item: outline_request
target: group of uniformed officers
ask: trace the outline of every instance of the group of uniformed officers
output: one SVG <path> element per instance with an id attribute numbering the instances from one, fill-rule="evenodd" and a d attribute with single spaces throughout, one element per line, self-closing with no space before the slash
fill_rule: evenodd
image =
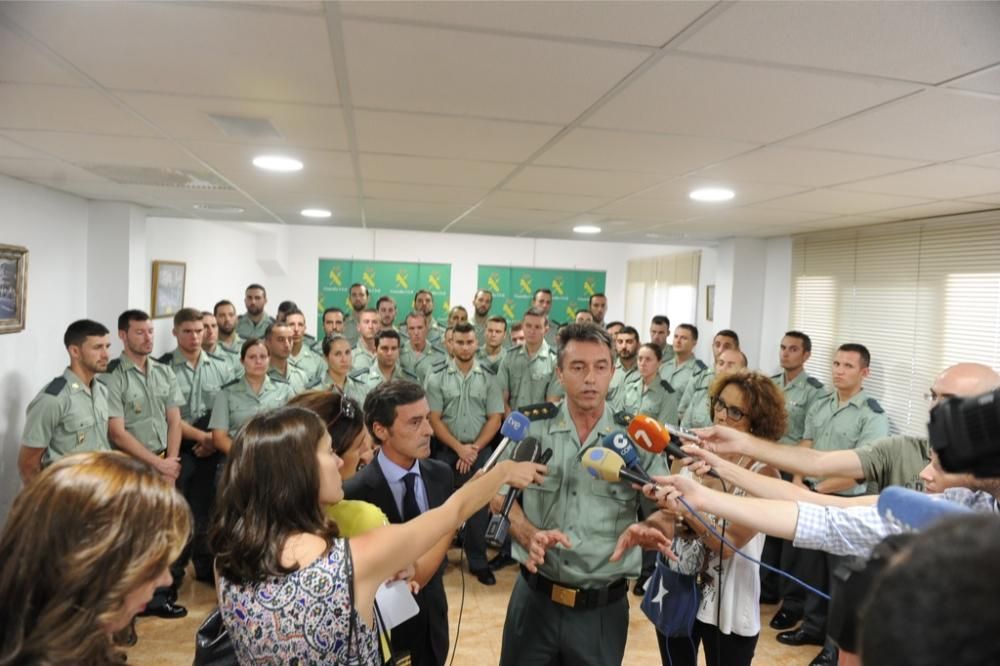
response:
<path id="1" fill-rule="evenodd" d="M 536 290 L 531 307 L 516 324 L 491 314 L 493 294 L 483 289 L 474 292 L 471 320 L 464 306 L 453 307 L 445 323 L 435 320 L 432 293 L 417 291 L 410 310 L 400 319 L 394 298 L 382 295 L 373 306 L 363 283 L 350 286 L 348 312 L 332 306 L 323 312 L 321 340 L 307 334 L 307 315 L 289 300 L 279 304 L 275 318 L 266 314 L 267 294 L 263 285 L 248 285 L 241 316 L 229 300 L 218 301 L 211 312 L 184 307 L 173 316 L 174 350 L 153 359 L 153 323 L 145 312 L 130 309 L 119 316 L 117 334 L 124 348 L 119 358 L 109 360 L 110 334 L 105 325 L 88 319 L 71 323 L 64 336 L 70 365 L 29 403 L 18 463 L 25 484 L 56 459 L 74 452 L 119 449 L 144 461 L 177 484 L 192 508 L 196 529 L 189 547 L 172 568 L 175 584 L 159 591 L 143 614 L 169 618 L 186 615 L 175 595 L 189 561 L 197 581 L 214 581 L 206 537 L 219 466 L 240 428 L 256 413 L 279 406 L 304 389 L 334 390 L 363 406 L 366 395 L 383 382 L 400 379 L 422 384 L 426 392 L 434 438 L 434 456 L 452 467 L 459 485 L 481 468 L 498 440 L 502 420 L 514 410 L 549 403 L 559 406 L 535 411 L 543 446 L 556 450 L 542 492 L 528 492 L 511 517 L 516 557 L 522 564 L 540 551 L 543 563 L 525 577 L 534 590 L 572 589 L 575 601 L 556 600 L 537 615 L 518 615 L 522 621 L 562 622 L 566 605 L 603 611 L 622 602 L 621 583 L 638 572 L 638 557 L 610 564 L 604 532 L 641 511 L 642 493 L 581 482 L 574 453 L 642 413 L 667 423 L 699 428 L 713 424 L 716 407 L 707 395 L 715 376 L 748 366 L 736 332 L 722 329 L 713 338 L 711 367 L 694 356 L 699 334 L 695 325 L 681 324 L 672 331 L 667 316 L 652 317 L 644 344 L 636 327 L 605 321 L 607 298 L 597 293 L 571 323 L 551 322 L 552 292 Z M 789 419 L 783 443 L 807 443 L 820 450 L 854 448 L 888 433 L 888 421 L 877 401 L 864 393 L 861 371 L 831 392 L 803 369 L 812 347 L 807 334 L 791 330 L 781 340 L 781 371 L 771 378 L 783 390 Z M 623 650 L 626 624 L 596 615 L 575 614 L 562 640 L 574 646 L 572 663 L 599 663 Z M 470 570 L 483 584 L 495 584 L 494 569 L 514 563 L 508 547 L 488 561 L 484 534 L 489 514 L 484 508 L 467 526 L 463 537 Z M 594 423 L 583 425 L 571 407 L 588 402 L 594 389 L 585 373 L 611 375 Z M 523 518 L 540 522 L 539 513 L 566 519 L 561 529 L 573 543 L 563 545 L 559 558 L 544 556 L 559 540 Z M 866 370 L 870 360 L 864 346 L 846 343 L 835 354 L 835 378 L 842 366 Z M 533 649 L 530 639 L 509 647 L 505 631 L 503 663 L 520 663 Z M 647 558 L 634 590 L 639 594 L 652 563 Z M 846 494 L 863 492 L 860 486 L 822 489 Z M 817 616 L 806 622 L 822 623 L 822 611 L 805 607 Z M 788 596 L 786 607 L 806 604 Z M 821 486 L 819 478 L 801 481 Z"/>

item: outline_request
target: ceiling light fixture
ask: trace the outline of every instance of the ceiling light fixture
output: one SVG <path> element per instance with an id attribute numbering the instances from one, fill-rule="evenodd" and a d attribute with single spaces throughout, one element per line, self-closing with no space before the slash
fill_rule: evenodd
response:
<path id="1" fill-rule="evenodd" d="M 285 156 L 277 155 L 261 155 L 253 159 L 253 165 L 263 170 L 278 172 L 295 172 L 300 171 L 303 167 L 303 163 L 297 159 Z"/>
<path id="2" fill-rule="evenodd" d="M 728 201 L 734 198 L 735 194 L 732 190 L 726 188 L 712 187 L 695 189 L 689 193 L 689 197 L 695 201 L 706 202 L 719 202 Z"/>
<path id="3" fill-rule="evenodd" d="M 594 225 L 579 225 L 573 227 L 573 232 L 581 234 L 597 234 L 601 232 L 601 227 Z"/>
<path id="4" fill-rule="evenodd" d="M 332 217 L 332 212 L 326 209 L 312 208 L 302 209 L 300 214 L 304 217 L 318 219 L 324 219 Z"/>
<path id="5" fill-rule="evenodd" d="M 245 212 L 245 208 L 237 206 L 220 204 L 200 204 L 193 204 L 193 208 L 199 211 L 223 214 L 239 214 Z"/>

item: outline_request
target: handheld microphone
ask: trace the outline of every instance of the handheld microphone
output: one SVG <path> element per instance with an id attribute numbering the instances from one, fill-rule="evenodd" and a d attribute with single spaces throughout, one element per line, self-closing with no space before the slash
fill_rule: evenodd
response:
<path id="1" fill-rule="evenodd" d="M 969 508 L 948 500 L 942 495 L 932 495 L 900 487 L 893 486 L 885 489 L 879 496 L 877 507 L 879 515 L 885 519 L 909 531 L 920 530 L 945 517 L 972 513 Z"/>
<path id="2" fill-rule="evenodd" d="M 638 454 L 627 433 L 623 431 L 619 431 L 610 433 L 603 438 L 602 445 L 606 449 L 614 451 L 621 457 L 626 468 L 640 477 L 645 479 L 644 483 L 652 483 L 652 481 L 641 464 Z"/>
<path id="3" fill-rule="evenodd" d="M 515 442 L 519 442 L 526 437 L 530 423 L 529 418 L 520 412 L 513 411 L 502 424 L 500 432 L 503 436 L 503 438 L 483 467 L 484 472 L 489 471 L 496 463 L 500 456 L 511 441 Z"/>
<path id="4" fill-rule="evenodd" d="M 511 487 L 506 494 L 500 513 L 492 515 L 487 528 L 485 536 L 487 544 L 497 548 L 502 547 L 508 536 L 510 526 L 509 517 L 510 510 L 520 493 L 519 489 Z M 510 458 L 517 462 L 537 462 L 542 457 L 540 441 L 534 437 L 527 437 L 518 443 Z M 551 455 L 551 450 L 547 450 L 545 457 L 546 461 Z"/>
<path id="5" fill-rule="evenodd" d="M 611 482 L 628 481 L 641 485 L 645 485 L 651 482 L 648 477 L 644 478 L 627 467 L 623 458 L 614 451 L 607 448 L 591 448 L 585 452 L 581 460 L 582 466 L 595 478 Z"/>
<path id="6" fill-rule="evenodd" d="M 691 438 L 698 439 L 695 435 L 684 429 L 673 426 L 665 426 L 647 415 L 639 414 L 634 417 L 628 428 L 628 433 L 640 448 L 657 454 L 665 451 L 674 458 L 690 458 L 671 437 L 673 430 L 677 430 L 677 437 Z M 709 470 L 708 475 L 721 480 L 716 470 Z"/>

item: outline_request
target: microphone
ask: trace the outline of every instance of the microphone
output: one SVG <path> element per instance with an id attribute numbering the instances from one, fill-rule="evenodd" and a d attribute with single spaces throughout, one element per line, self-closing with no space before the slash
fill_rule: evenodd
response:
<path id="1" fill-rule="evenodd" d="M 665 451 L 674 458 L 690 458 L 689 454 L 683 451 L 677 443 L 672 440 L 670 428 L 678 431 L 677 435 L 688 438 L 689 431 L 672 426 L 665 426 L 647 415 L 639 414 L 634 417 L 628 427 L 628 433 L 640 448 L 657 454 Z M 716 470 L 709 470 L 708 475 L 721 480 Z M 691 437 L 696 437 L 690 432 Z"/>
<path id="2" fill-rule="evenodd" d="M 515 442 L 519 442 L 525 438 L 530 424 L 529 418 L 520 412 L 513 411 L 502 424 L 500 432 L 503 436 L 503 438 L 482 468 L 484 472 L 489 471 L 496 463 L 500 456 L 511 441 Z"/>
<path id="3" fill-rule="evenodd" d="M 618 431 L 609 434 L 604 437 L 602 441 L 602 446 L 607 449 L 615 452 L 621 457 L 626 468 L 637 475 L 645 479 L 644 483 L 652 483 L 652 481 L 641 464 L 638 454 L 627 433 L 623 431 Z"/>
<path id="4" fill-rule="evenodd" d="M 519 489 L 511 487 L 506 494 L 500 513 L 492 515 L 486 530 L 485 537 L 487 544 L 497 548 L 502 547 L 508 536 L 510 526 L 509 517 L 510 510 L 520 493 Z M 527 437 L 518 442 L 510 458 L 517 462 L 535 462 L 541 459 L 541 443 L 536 437 Z M 545 457 L 546 461 L 551 455 L 551 450 L 547 450 Z"/>
<path id="5" fill-rule="evenodd" d="M 627 467 L 623 458 L 614 451 L 607 448 L 591 448 L 585 452 L 581 460 L 582 466 L 595 478 L 611 482 L 618 482 L 623 480 L 642 485 L 650 483 L 648 476 L 644 478 Z"/>
<path id="6" fill-rule="evenodd" d="M 932 495 L 900 487 L 892 486 L 882 491 L 877 502 L 877 510 L 881 517 L 909 531 L 920 530 L 940 519 L 973 512 L 968 507 L 948 500 L 942 495 Z"/>

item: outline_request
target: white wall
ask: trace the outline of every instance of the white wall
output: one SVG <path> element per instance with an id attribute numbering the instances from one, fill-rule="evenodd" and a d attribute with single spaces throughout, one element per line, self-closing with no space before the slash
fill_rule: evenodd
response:
<path id="1" fill-rule="evenodd" d="M 207 309 L 223 297 L 233 301 L 241 312 L 244 287 L 250 282 L 260 282 L 268 289 L 268 312 L 272 314 L 280 300 L 290 299 L 302 305 L 315 303 L 317 295 L 317 270 L 319 258 L 342 258 L 451 263 L 452 303 L 471 306 L 480 264 L 605 270 L 610 319 L 620 319 L 624 314 L 626 263 L 630 258 L 690 251 L 690 247 L 589 242 L 384 230 L 307 226 L 229 224 L 165 218 L 150 218 L 146 230 L 148 260 L 167 259 L 187 262 L 186 305 Z M 157 322 L 157 354 L 171 347 L 168 321 Z M 307 321 L 311 332 L 315 319 Z"/>
<path id="2" fill-rule="evenodd" d="M 53 377 L 61 374 L 69 361 L 62 340 L 67 323 L 88 315 L 86 299 L 88 280 L 87 242 L 88 234 L 88 201 L 21 181 L 0 176 L 0 242 L 24 246 L 29 250 L 27 292 L 26 327 L 22 332 L 0 335 L 0 522 L 5 516 L 20 486 L 16 463 L 27 404 Z"/>
<path id="3" fill-rule="evenodd" d="M 764 268 L 764 298 L 762 310 L 759 359 L 758 367 L 766 373 L 771 374 L 780 371 L 779 354 L 779 345 L 784 332 L 790 328 L 792 257 L 792 241 L 790 236 L 768 239 L 766 250 L 766 264 Z"/>

